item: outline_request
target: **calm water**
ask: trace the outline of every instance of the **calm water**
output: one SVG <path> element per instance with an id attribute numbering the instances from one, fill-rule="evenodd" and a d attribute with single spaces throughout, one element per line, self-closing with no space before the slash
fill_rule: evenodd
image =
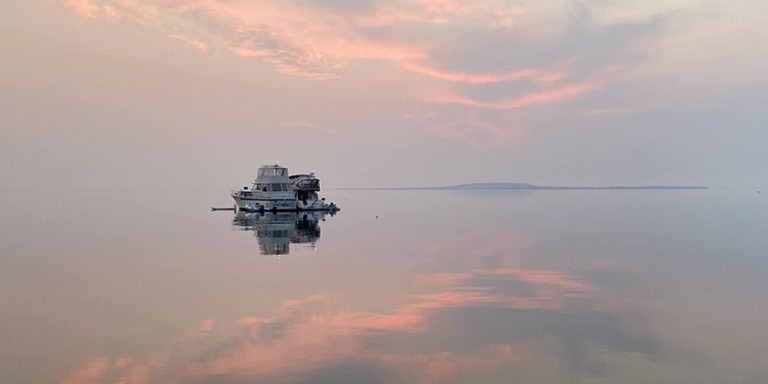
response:
<path id="1" fill-rule="evenodd" d="M 768 195 L 745 190 L 480 192 L 424 191 L 325 191 L 343 210 L 335 216 L 251 215 L 207 211 L 211 205 L 230 205 L 226 191 L 195 190 L 85 190 L 58 192 L 0 190 L 0 383 L 668 383 L 767 383 L 768 371 Z"/>

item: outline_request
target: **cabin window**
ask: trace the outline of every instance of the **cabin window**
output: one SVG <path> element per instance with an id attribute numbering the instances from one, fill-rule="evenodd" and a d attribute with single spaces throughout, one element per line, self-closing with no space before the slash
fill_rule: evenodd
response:
<path id="1" fill-rule="evenodd" d="M 290 192 L 292 191 L 291 187 L 287 184 L 283 183 L 272 183 L 268 184 L 260 183 L 255 183 L 252 188 L 252 189 L 256 191 L 271 192 Z"/>
<path id="2" fill-rule="evenodd" d="M 259 170 L 259 175 L 262 176 L 272 177 L 277 176 L 286 176 L 287 169 L 285 168 L 263 168 Z"/>
<path id="3" fill-rule="evenodd" d="M 271 184 L 267 184 L 267 190 L 271 192 L 286 192 L 290 191 L 290 187 L 286 184 L 275 183 Z"/>

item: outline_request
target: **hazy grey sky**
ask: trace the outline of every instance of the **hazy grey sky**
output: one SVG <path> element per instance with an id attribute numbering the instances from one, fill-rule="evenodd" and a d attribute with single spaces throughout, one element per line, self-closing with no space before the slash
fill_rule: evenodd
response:
<path id="1" fill-rule="evenodd" d="M 325 187 L 389 185 L 429 185 L 487 181 L 516 181 L 543 184 L 683 184 L 755 186 L 768 185 L 768 87 L 768 2 L 756 0 L 729 2 L 710 0 L 522 1 L 397 0 L 393 1 L 93 0 L 35 1 L 10 0 L 0 16 L 0 173 L 4 187 L 237 187 L 251 180 L 259 164 L 279 161 L 295 172 L 317 169 Z"/>

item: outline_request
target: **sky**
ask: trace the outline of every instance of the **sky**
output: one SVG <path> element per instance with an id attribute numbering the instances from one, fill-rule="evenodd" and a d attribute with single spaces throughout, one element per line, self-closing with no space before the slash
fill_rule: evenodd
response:
<path id="1" fill-rule="evenodd" d="M 251 182 L 259 165 L 279 162 L 295 173 L 316 170 L 325 188 L 377 186 L 420 186 L 499 181 L 560 185 L 699 185 L 754 188 L 768 185 L 768 111 L 768 25 L 764 21 L 768 2 L 757 0 L 725 2 L 718 0 L 559 0 L 555 1 L 359 0 L 297 0 L 275 1 L 207 0 L 9 0 L 0 16 L 0 171 L 5 188 L 235 188 Z"/>

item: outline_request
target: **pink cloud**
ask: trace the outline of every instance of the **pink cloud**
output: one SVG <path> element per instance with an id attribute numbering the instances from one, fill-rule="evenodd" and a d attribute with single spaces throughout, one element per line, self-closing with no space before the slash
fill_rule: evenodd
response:
<path id="1" fill-rule="evenodd" d="M 95 18 L 99 17 L 99 6 L 91 0 L 60 0 L 64 5 L 72 10 L 80 16 L 88 18 Z"/>
<path id="2" fill-rule="evenodd" d="M 104 5 L 103 9 L 104 11 L 105 16 L 109 19 L 114 20 L 118 20 L 122 18 L 122 16 L 120 12 L 114 7 L 109 5 Z"/>
<path id="3" fill-rule="evenodd" d="M 217 35 L 234 54 L 246 57 L 257 57 L 273 63 L 279 72 L 321 80 L 339 78 L 335 71 L 353 60 L 376 60 L 396 63 L 413 72 L 443 80 L 479 84 L 528 78 L 544 82 L 560 79 L 562 75 L 533 70 L 525 70 L 496 75 L 453 72 L 437 70 L 418 63 L 427 58 L 425 45 L 399 40 L 375 41 L 365 36 L 362 29 L 375 25 L 414 22 L 422 23 L 447 22 L 462 18 L 475 18 L 471 21 L 483 27 L 508 24 L 510 19 L 523 13 L 524 9 L 499 2 L 470 4 L 449 0 L 419 0 L 397 1 L 373 9 L 363 14 L 298 5 L 286 2 L 232 3 L 209 0 L 182 0 L 171 2 L 149 2 L 145 0 L 121 0 L 111 3 L 95 0 L 61 0 L 84 16 L 94 18 L 102 14 L 114 20 L 126 17 L 142 25 L 158 28 L 171 37 L 204 52 L 209 49 L 209 45 L 185 30 L 189 24 Z"/>
<path id="4" fill-rule="evenodd" d="M 302 2 L 264 2 L 201 0 L 61 0 L 62 3 L 84 17 L 133 23 L 142 28 L 154 29 L 161 34 L 202 52 L 223 52 L 268 63 L 279 73 L 321 81 L 341 80 L 344 68 L 353 63 L 372 61 L 390 63 L 392 68 L 437 80 L 432 82 L 423 81 L 412 88 L 438 94 L 427 101 L 472 108 L 437 109 L 437 117 L 422 121 L 423 132 L 442 139 L 456 141 L 475 146 L 506 149 L 517 145 L 526 134 L 523 109 L 573 100 L 599 89 L 598 85 L 613 81 L 618 66 L 608 65 L 581 78 L 582 83 L 563 84 L 565 80 L 576 82 L 572 65 L 578 59 L 570 58 L 534 66 L 511 68 L 494 73 L 463 71 L 448 60 L 440 59 L 439 52 L 459 52 L 463 48 L 455 42 L 405 33 L 413 26 L 426 30 L 457 29 L 483 30 L 505 28 L 504 34 L 515 33 L 529 9 L 501 0 L 470 2 L 451 0 L 396 0 L 363 8 L 321 5 Z M 507 100 L 483 101 L 468 96 L 454 86 L 467 84 L 477 86 L 522 80 L 536 87 L 534 91 Z M 490 117 L 486 112 L 466 113 L 469 109 L 511 111 Z M 581 115 L 598 115 L 600 111 L 584 109 Z"/>
<path id="5" fill-rule="evenodd" d="M 178 340 L 180 341 L 190 341 L 198 339 L 207 336 L 214 330 L 215 326 L 215 321 L 211 319 L 207 319 L 200 322 L 197 328 L 182 335 Z"/>
<path id="6" fill-rule="evenodd" d="M 196 49 L 201 52 L 207 52 L 209 47 L 208 48 L 208 44 L 198 39 L 184 34 L 178 33 L 172 33 L 167 35 L 169 37 L 178 40 L 187 45 Z"/>
<path id="7" fill-rule="evenodd" d="M 357 26 L 366 27 L 391 26 L 396 24 L 411 23 L 446 24 L 453 22 L 474 22 L 484 27 L 499 28 L 509 28 L 513 27 L 519 16 L 526 12 L 526 8 L 519 6 L 514 6 L 502 1 L 470 2 L 464 2 L 452 0 L 403 0 L 390 2 L 377 8 L 372 12 L 364 14 L 353 14 L 352 18 Z"/>
<path id="8" fill-rule="evenodd" d="M 60 384 L 95 384 L 100 383 L 102 378 L 108 370 L 110 365 L 110 360 L 106 357 L 98 357 L 90 360 L 81 367 L 74 370 L 63 379 L 58 382 Z"/>
<path id="9" fill-rule="evenodd" d="M 401 65 L 407 70 L 442 80 L 471 84 L 484 84 L 504 82 L 523 79 L 530 79 L 539 83 L 550 83 L 564 79 L 567 75 L 560 73 L 550 73 L 536 69 L 524 69 L 512 72 L 500 74 L 480 74 L 445 71 L 432 68 L 413 62 L 403 62 Z"/>
<path id="10" fill-rule="evenodd" d="M 401 370 L 414 371 L 412 383 L 441 383 L 450 382 L 460 375 L 466 377 L 475 372 L 486 373 L 524 363 L 527 352 L 521 345 L 505 344 L 498 344 L 479 348 L 472 355 L 446 352 L 427 353 L 423 354 L 412 353 L 397 355 L 380 355 L 376 357 L 387 366 L 401 367 Z"/>
<path id="11" fill-rule="evenodd" d="M 584 84 L 579 84 L 565 85 L 552 90 L 539 91 L 530 93 L 511 99 L 494 102 L 485 102 L 454 94 L 446 94 L 426 99 L 429 101 L 480 108 L 491 109 L 518 109 L 522 108 L 563 102 L 593 91 L 599 88 L 597 84 L 589 83 Z"/>
<path id="12" fill-rule="evenodd" d="M 230 4 L 207 1 L 183 2 L 173 9 L 177 15 L 203 16 L 208 22 L 210 30 L 216 31 L 234 54 L 246 57 L 257 57 L 274 64 L 278 72 L 321 80 L 340 78 L 336 71 L 350 61 L 363 60 L 373 60 L 397 62 L 424 58 L 423 48 L 417 44 L 398 41 L 373 41 L 363 36 L 350 19 L 341 14 L 326 12 L 313 8 L 304 8 L 286 3 Z"/>

